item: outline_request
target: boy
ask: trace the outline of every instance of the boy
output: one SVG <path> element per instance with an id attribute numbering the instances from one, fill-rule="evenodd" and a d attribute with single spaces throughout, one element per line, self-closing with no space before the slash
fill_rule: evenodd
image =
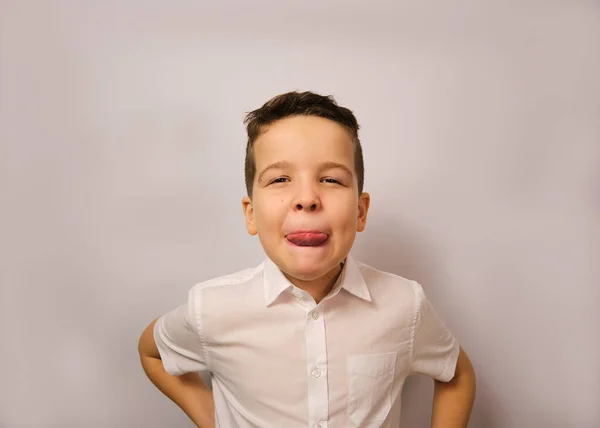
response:
<path id="1" fill-rule="evenodd" d="M 371 197 L 363 191 L 364 168 L 357 121 L 351 111 L 336 104 L 335 99 L 308 92 L 291 92 L 277 96 L 246 116 L 248 139 L 245 165 L 247 196 L 241 200 L 248 233 L 258 236 L 267 256 L 260 266 L 194 285 L 185 303 L 152 322 L 141 335 L 139 349 L 142 365 L 150 380 L 200 427 L 244 428 L 249 427 L 303 428 L 398 427 L 400 423 L 401 392 L 406 377 L 419 372 L 435 379 L 432 428 L 466 427 L 474 400 L 475 376 L 470 360 L 433 309 L 419 283 L 355 262 L 350 254 L 356 233 L 364 230 Z M 212 392 L 197 373 L 211 372 Z"/>

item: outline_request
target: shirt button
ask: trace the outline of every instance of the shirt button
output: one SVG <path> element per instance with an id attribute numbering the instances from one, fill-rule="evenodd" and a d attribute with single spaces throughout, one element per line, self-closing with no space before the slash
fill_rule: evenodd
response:
<path id="1" fill-rule="evenodd" d="M 320 377 L 321 373 L 319 369 L 317 368 L 312 371 L 312 375 L 316 378 Z"/>
<path id="2" fill-rule="evenodd" d="M 319 313 L 316 311 L 312 311 L 311 313 L 311 317 L 315 320 L 317 320 L 319 317 Z"/>

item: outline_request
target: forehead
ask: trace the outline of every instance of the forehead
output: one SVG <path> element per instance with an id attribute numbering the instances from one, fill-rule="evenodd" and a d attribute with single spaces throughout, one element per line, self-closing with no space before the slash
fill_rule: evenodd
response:
<path id="1" fill-rule="evenodd" d="M 353 169 L 354 151 L 351 132 L 343 126 L 331 120 L 314 116 L 294 116 L 277 121 L 270 125 L 266 129 L 256 140 L 253 147 L 255 163 L 258 170 L 263 166 L 278 161 L 286 161 L 292 163 L 311 163 L 329 161 L 333 161 L 346 164 Z"/>

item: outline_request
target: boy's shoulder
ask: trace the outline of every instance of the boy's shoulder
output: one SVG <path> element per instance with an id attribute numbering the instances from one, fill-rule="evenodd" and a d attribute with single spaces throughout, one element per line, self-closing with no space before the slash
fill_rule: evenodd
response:
<path id="1" fill-rule="evenodd" d="M 360 261 L 354 261 L 365 282 L 370 290 L 384 289 L 387 291 L 391 290 L 401 292 L 408 292 L 418 297 L 424 292 L 421 284 L 416 281 L 400 275 L 387 271 L 376 268 Z"/>
<path id="2" fill-rule="evenodd" d="M 204 314 L 210 314 L 220 316 L 227 314 L 238 313 L 255 310 L 264 306 L 264 298 L 263 275 L 265 263 L 264 261 L 255 267 L 243 269 L 197 283 L 189 289 L 188 299 Z"/>
<path id="3" fill-rule="evenodd" d="M 239 285 L 254 281 L 258 277 L 261 275 L 264 263 L 262 263 L 255 267 L 246 268 L 220 276 L 214 277 L 204 281 L 196 283 L 191 290 L 193 292 L 198 292 L 205 289 L 218 286 Z"/>

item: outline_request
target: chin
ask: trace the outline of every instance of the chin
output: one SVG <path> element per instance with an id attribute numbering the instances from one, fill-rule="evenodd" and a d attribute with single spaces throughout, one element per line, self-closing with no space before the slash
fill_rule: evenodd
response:
<path id="1" fill-rule="evenodd" d="M 315 280 L 324 276 L 335 267 L 336 263 L 324 263 L 324 261 L 320 261 L 318 262 L 306 260 L 302 261 L 300 260 L 290 260 L 285 263 L 286 267 L 286 273 L 295 278 L 304 281 L 310 281 Z"/>
<path id="2" fill-rule="evenodd" d="M 297 270 L 288 270 L 286 273 L 290 276 L 301 281 L 309 282 L 310 281 L 316 280 L 320 278 L 328 272 L 326 271 L 310 271 L 301 270 L 303 271 Z"/>

